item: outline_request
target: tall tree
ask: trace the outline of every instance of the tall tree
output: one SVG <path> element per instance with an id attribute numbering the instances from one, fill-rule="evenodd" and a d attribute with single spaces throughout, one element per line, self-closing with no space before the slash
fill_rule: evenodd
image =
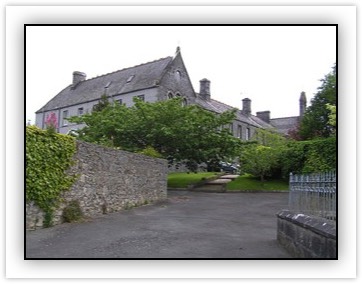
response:
<path id="1" fill-rule="evenodd" d="M 99 111 L 79 117 L 74 117 L 69 120 L 78 123 L 85 123 L 85 127 L 78 131 L 78 138 L 89 142 L 93 142 L 134 152 L 139 152 L 150 147 L 154 149 L 172 164 L 184 161 L 190 170 L 195 170 L 198 164 L 234 158 L 237 154 L 241 143 L 240 139 L 235 138 L 223 126 L 231 123 L 235 116 L 235 110 L 217 115 L 193 105 L 187 106 L 182 106 L 181 99 L 176 98 L 167 101 L 148 103 L 136 99 L 134 107 L 127 107 L 117 103 L 109 105 Z"/>
<path id="2" fill-rule="evenodd" d="M 334 134 L 335 128 L 329 123 L 329 119 L 330 111 L 326 106 L 327 104 L 336 105 L 336 65 L 334 65 L 331 72 L 326 75 L 324 79 L 321 79 L 322 85 L 317 89 L 319 90 L 311 101 L 311 105 L 307 108 L 300 125 L 299 136 L 304 140 L 322 137 L 326 138 Z"/>

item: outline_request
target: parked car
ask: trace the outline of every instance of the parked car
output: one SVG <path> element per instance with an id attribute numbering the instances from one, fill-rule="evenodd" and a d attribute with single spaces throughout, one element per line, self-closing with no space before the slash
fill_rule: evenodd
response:
<path id="1" fill-rule="evenodd" d="M 236 174 L 238 172 L 239 168 L 239 166 L 237 165 L 225 162 L 220 162 L 219 165 L 220 166 L 220 170 L 227 173 Z"/>

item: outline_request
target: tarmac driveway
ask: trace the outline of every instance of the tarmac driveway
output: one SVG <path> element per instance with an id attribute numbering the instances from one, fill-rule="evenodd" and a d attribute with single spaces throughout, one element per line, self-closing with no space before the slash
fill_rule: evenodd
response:
<path id="1" fill-rule="evenodd" d="M 212 193 L 177 191 L 169 191 L 167 200 L 156 204 L 144 206 L 125 211 L 104 215 L 82 223 L 63 224 L 50 228 L 26 232 L 26 259 L 47 258 L 65 259 L 76 258 L 109 258 L 125 259 L 136 258 L 140 259 L 147 258 L 188 258 L 246 259 L 255 258 L 292 258 L 276 241 L 277 226 L 276 212 L 288 207 L 288 193 Z"/>

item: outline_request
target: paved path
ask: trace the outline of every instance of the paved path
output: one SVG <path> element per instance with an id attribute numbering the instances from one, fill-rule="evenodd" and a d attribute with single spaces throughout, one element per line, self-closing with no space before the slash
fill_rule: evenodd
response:
<path id="1" fill-rule="evenodd" d="M 276 212 L 287 207 L 288 193 L 219 193 L 187 192 L 169 192 L 167 201 L 106 215 L 78 224 L 64 224 L 50 228 L 26 232 L 26 258 L 32 258 L 202 258 L 290 258 L 287 252 L 276 242 Z"/>

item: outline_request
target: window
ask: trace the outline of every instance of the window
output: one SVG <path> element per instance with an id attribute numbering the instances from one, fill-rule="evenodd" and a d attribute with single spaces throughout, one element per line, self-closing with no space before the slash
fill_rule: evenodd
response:
<path id="1" fill-rule="evenodd" d="M 172 99 L 173 97 L 173 96 L 172 92 L 169 92 L 167 96 L 169 98 L 167 99 Z"/>
<path id="2" fill-rule="evenodd" d="M 246 140 L 249 140 L 250 138 L 250 128 L 246 128 Z"/>
<path id="3" fill-rule="evenodd" d="M 233 123 L 230 123 L 229 128 L 231 134 L 233 135 L 234 131 L 233 133 Z"/>
<path id="4" fill-rule="evenodd" d="M 84 111 L 84 108 L 82 108 L 84 107 L 78 108 L 78 112 L 77 110 L 78 116 L 83 115 Z"/>
<path id="5" fill-rule="evenodd" d="M 237 133 L 237 137 L 240 139 L 242 139 L 242 126 L 240 125 L 238 125 Z"/>
<path id="6" fill-rule="evenodd" d="M 186 106 L 187 106 L 187 99 L 185 98 L 183 98 L 181 104 L 183 107 Z"/>
<path id="7" fill-rule="evenodd" d="M 121 106 L 123 102 L 122 99 L 119 99 L 115 101 L 118 102 Z"/>
<path id="8" fill-rule="evenodd" d="M 68 116 L 68 110 L 64 110 L 66 111 L 63 111 L 63 117 L 62 124 L 63 126 L 67 126 L 68 125 L 68 121 L 66 120 Z"/>
<path id="9" fill-rule="evenodd" d="M 178 69 L 175 73 L 175 77 L 177 81 L 180 81 L 181 77 L 181 73 Z"/>
<path id="10" fill-rule="evenodd" d="M 145 95 L 140 95 L 138 96 L 137 96 L 141 101 L 145 101 Z"/>
<path id="11" fill-rule="evenodd" d="M 136 75 L 131 75 L 127 80 L 126 84 L 127 83 L 128 83 L 132 81 L 132 80 L 135 76 Z"/>

